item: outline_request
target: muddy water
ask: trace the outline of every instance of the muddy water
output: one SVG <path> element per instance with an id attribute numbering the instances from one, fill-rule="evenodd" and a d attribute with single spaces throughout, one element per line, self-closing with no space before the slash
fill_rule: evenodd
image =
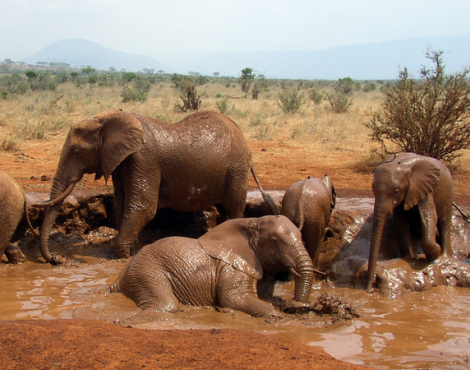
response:
<path id="1" fill-rule="evenodd" d="M 423 293 L 411 293 L 395 299 L 386 299 L 377 295 L 370 295 L 359 289 L 318 287 L 312 293 L 312 299 L 326 292 L 354 306 L 361 317 L 351 320 L 333 323 L 326 317 L 321 318 L 315 315 L 304 319 L 288 318 L 279 323 L 267 323 L 239 312 L 228 311 L 220 312 L 212 308 L 188 308 L 176 314 L 166 314 L 140 311 L 135 304 L 118 293 L 105 294 L 106 287 L 116 278 L 125 263 L 104 257 L 109 251 L 90 248 L 83 240 L 72 240 L 66 251 L 72 263 L 68 266 L 52 266 L 42 263 L 33 255 L 28 255 L 28 261 L 22 265 L 11 265 L 3 263 L 0 268 L 0 319 L 100 319 L 141 328 L 158 329 L 231 328 L 253 330 L 280 338 L 321 347 L 335 357 L 356 364 L 370 365 L 380 369 L 409 368 L 459 369 L 469 366 L 470 354 L 470 289 L 447 287 L 439 287 Z M 275 294 L 287 298 L 293 297 L 293 283 L 277 284 Z"/>

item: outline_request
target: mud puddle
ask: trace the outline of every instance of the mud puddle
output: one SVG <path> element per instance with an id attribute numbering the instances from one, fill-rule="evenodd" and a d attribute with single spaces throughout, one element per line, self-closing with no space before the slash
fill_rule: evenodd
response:
<path id="1" fill-rule="evenodd" d="M 333 320 L 327 314 L 322 317 L 313 313 L 290 318 L 277 323 L 269 323 L 236 311 L 222 311 L 212 308 L 188 308 L 176 314 L 141 312 L 132 301 L 117 293 L 109 294 L 105 292 L 108 285 L 114 281 L 124 265 L 123 261 L 112 260 L 107 256 L 113 252 L 106 244 L 96 245 L 94 240 L 87 240 L 75 236 L 61 241 L 71 264 L 64 266 L 51 266 L 38 260 L 37 252 L 31 251 L 27 262 L 22 265 L 11 265 L 3 263 L 0 269 L 0 319 L 10 320 L 21 319 L 99 319 L 146 329 L 188 329 L 229 328 L 251 330 L 283 339 L 321 347 L 336 358 L 356 364 L 370 365 L 380 369 L 411 368 L 455 369 L 470 366 L 470 289 L 441 286 L 424 293 L 408 294 L 396 299 L 388 299 L 359 290 L 346 288 L 334 288 L 317 285 L 311 296 L 312 301 L 325 293 L 353 305 L 360 317 L 350 320 Z M 293 297 L 294 283 L 288 282 L 276 285 L 275 295 L 286 299 Z"/>

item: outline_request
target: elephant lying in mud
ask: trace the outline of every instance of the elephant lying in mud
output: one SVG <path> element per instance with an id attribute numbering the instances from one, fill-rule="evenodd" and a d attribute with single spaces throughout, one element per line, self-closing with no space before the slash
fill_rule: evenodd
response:
<path id="1" fill-rule="evenodd" d="M 179 237 L 164 238 L 143 248 L 136 256 L 127 263 L 117 280 L 109 288 L 109 292 L 121 292 L 134 301 L 141 308 L 169 312 L 177 312 L 180 305 L 215 306 L 230 308 L 242 311 L 251 315 L 268 317 L 280 315 L 272 305 L 260 299 L 257 285 L 262 280 L 276 282 L 270 278 L 279 271 L 292 270 L 296 277 L 294 301 L 306 303 L 309 299 L 313 278 L 313 267 L 312 262 L 302 242 L 299 230 L 285 216 L 265 216 L 260 218 L 252 218 L 229 220 L 217 226 L 198 239 Z M 272 295 L 273 285 L 270 290 Z"/>
<path id="2" fill-rule="evenodd" d="M 452 257 L 451 236 L 453 185 L 450 172 L 444 164 L 436 159 L 411 153 L 402 153 L 390 157 L 376 169 L 372 187 L 375 197 L 373 224 L 371 239 L 366 290 L 370 290 L 375 280 L 378 256 L 382 238 L 385 222 L 389 215 L 393 214 L 398 240 L 404 250 L 407 250 L 412 257 L 414 256 L 411 235 L 411 226 L 419 222 L 421 237 L 421 247 L 427 259 L 433 261 L 440 257 Z"/>
<path id="3" fill-rule="evenodd" d="M 252 164 L 250 149 L 240 128 L 228 117 L 216 112 L 196 112 L 174 125 L 140 115 L 115 110 L 103 112 L 91 119 L 79 122 L 72 126 L 64 144 L 50 194 L 51 201 L 34 206 L 48 207 L 41 231 L 41 253 L 48 263 L 60 263 L 62 258 L 49 254 L 49 235 L 63 201 L 85 173 L 96 173 L 96 180 L 102 176 L 107 180 L 112 177 L 114 189 L 114 211 L 119 232 L 116 238 L 114 247 L 117 258 L 129 257 L 132 245 L 145 225 L 155 216 L 158 208 L 172 208 L 179 211 L 192 212 L 205 210 L 219 203 L 227 212 L 227 218 L 238 218 L 243 216 L 245 206 L 250 170 L 258 183 Z M 259 186 L 266 201 L 271 200 Z"/>
<path id="4" fill-rule="evenodd" d="M 318 253 L 325 236 L 330 218 L 336 203 L 336 191 L 329 176 L 326 175 L 322 178 L 313 178 L 309 176 L 305 179 L 294 184 L 287 190 L 283 198 L 282 203 L 281 214 L 289 218 L 300 230 L 307 250 L 313 261 L 314 266 L 318 268 Z"/>
<path id="5" fill-rule="evenodd" d="M 6 255 L 10 263 L 20 263 L 25 262 L 26 258 L 20 249 L 10 244 L 11 239 L 15 231 L 23 216 L 25 216 L 30 229 L 36 234 L 30 222 L 28 214 L 28 206 L 23 189 L 21 187 L 15 180 L 5 173 L 0 171 L 0 251 L 0 257 L 4 254 Z"/>

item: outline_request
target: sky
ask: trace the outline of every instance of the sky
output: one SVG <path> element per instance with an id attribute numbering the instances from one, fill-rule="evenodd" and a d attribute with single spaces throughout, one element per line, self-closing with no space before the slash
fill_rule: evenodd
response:
<path id="1" fill-rule="evenodd" d="M 164 63 L 177 59 L 211 54 L 220 51 L 270 51 L 277 50 L 316 51 L 344 45 L 374 43 L 428 36 L 444 37 L 470 34 L 470 1 L 466 0 L 282 0 L 67 0 L 0 0 L 0 60 L 7 58 L 17 61 L 32 55 L 48 45 L 64 39 L 87 39 L 113 50 L 152 57 Z"/>

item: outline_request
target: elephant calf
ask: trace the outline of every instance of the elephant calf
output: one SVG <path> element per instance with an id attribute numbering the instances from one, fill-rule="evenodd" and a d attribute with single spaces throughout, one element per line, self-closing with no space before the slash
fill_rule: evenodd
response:
<path id="1" fill-rule="evenodd" d="M 329 176 L 326 175 L 322 178 L 313 178 L 309 176 L 305 179 L 294 184 L 286 191 L 282 203 L 281 214 L 289 218 L 300 230 L 307 250 L 313 261 L 314 266 L 317 267 L 319 250 L 322 243 L 330 220 L 330 216 L 336 204 L 336 191 Z"/>
<path id="2" fill-rule="evenodd" d="M 300 302 L 308 302 L 313 278 L 313 267 L 311 259 L 303 245 L 299 230 L 285 216 L 265 216 L 258 219 L 254 218 L 229 220 L 211 230 L 199 239 L 180 237 L 165 238 L 146 246 L 132 259 L 126 265 L 118 278 L 109 288 L 109 292 L 121 292 L 134 301 L 140 308 L 168 312 L 177 312 L 180 304 L 202 306 L 216 306 L 230 308 L 242 311 L 254 316 L 277 316 L 278 314 L 272 305 L 258 298 L 257 285 L 259 281 L 280 271 L 293 270 L 297 277 L 294 300 Z"/>
<path id="3" fill-rule="evenodd" d="M 30 229 L 34 231 L 29 220 L 27 209 L 27 202 L 22 188 L 15 180 L 5 173 L 0 171 L 0 250 L 0 257 L 4 254 L 6 255 L 10 263 L 20 263 L 25 262 L 26 258 L 20 249 L 10 244 L 11 239 L 24 214 L 26 217 Z"/>

